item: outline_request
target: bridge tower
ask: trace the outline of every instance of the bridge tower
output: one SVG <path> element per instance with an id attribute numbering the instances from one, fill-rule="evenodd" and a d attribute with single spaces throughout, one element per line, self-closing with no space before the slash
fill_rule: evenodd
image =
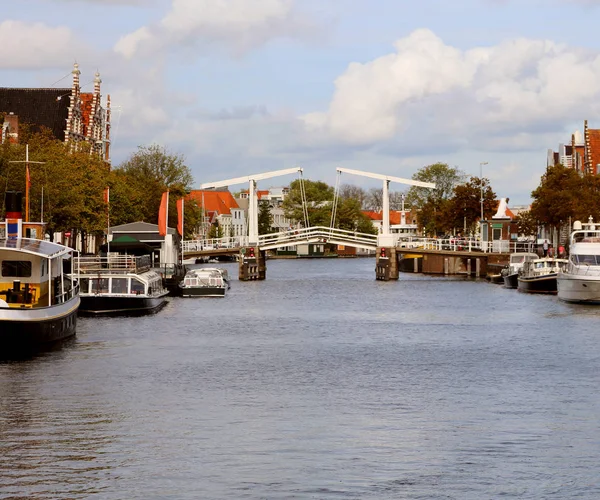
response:
<path id="1" fill-rule="evenodd" d="M 396 248 L 396 240 L 390 229 L 389 198 L 389 186 L 390 182 L 395 182 L 409 185 L 434 189 L 436 185 L 431 183 L 368 172 L 343 168 L 341 167 L 336 170 L 341 173 L 345 173 L 382 180 L 383 181 L 382 210 L 382 231 L 378 236 L 376 258 L 376 279 L 387 281 L 391 279 L 395 280 L 399 278 L 398 262 Z"/>
<path id="2" fill-rule="evenodd" d="M 258 198 L 256 190 L 256 182 L 262 180 L 278 176 L 286 175 L 294 173 L 302 173 L 302 168 L 295 168 L 285 169 L 241 177 L 210 183 L 204 183 L 200 185 L 200 189 L 205 189 L 223 187 L 248 182 L 249 205 L 248 210 L 248 235 L 247 246 L 240 247 L 239 262 L 239 279 L 243 281 L 256 280 L 264 280 L 266 277 L 266 268 L 265 251 L 259 248 L 258 219 Z"/>

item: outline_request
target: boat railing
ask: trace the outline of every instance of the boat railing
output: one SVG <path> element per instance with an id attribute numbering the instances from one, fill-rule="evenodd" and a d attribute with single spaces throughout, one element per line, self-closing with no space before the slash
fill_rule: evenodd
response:
<path id="1" fill-rule="evenodd" d="M 140 273 L 145 272 L 151 269 L 151 259 L 149 255 L 140 256 L 124 255 L 110 255 L 108 256 L 83 256 L 76 260 L 79 272 L 83 274 L 100 273 L 109 272 L 115 274 Z"/>

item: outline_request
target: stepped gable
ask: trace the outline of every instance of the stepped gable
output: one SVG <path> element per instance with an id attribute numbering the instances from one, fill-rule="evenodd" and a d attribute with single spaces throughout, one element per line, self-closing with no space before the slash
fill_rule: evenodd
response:
<path id="1" fill-rule="evenodd" d="M 38 129 L 42 126 L 49 128 L 57 139 L 64 141 L 71 92 L 71 88 L 0 88 L 0 113 L 5 114 L 13 113 L 18 116 L 19 124 L 29 124 Z"/>
<path id="2" fill-rule="evenodd" d="M 585 164 L 587 173 L 594 175 L 597 175 L 600 170 L 598 167 L 600 164 L 600 129 L 592 129 L 588 128 L 587 119 L 584 123 L 585 156 Z"/>

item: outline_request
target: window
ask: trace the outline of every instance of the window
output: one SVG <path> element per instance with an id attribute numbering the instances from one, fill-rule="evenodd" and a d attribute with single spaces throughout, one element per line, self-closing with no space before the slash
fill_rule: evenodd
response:
<path id="1" fill-rule="evenodd" d="M 32 263 L 28 261 L 2 261 L 2 277 L 31 277 L 32 269 Z"/>
<path id="2" fill-rule="evenodd" d="M 89 278 L 81 278 L 80 283 L 80 292 L 83 293 L 88 293 L 89 291 Z"/>
<path id="3" fill-rule="evenodd" d="M 131 283 L 131 293 L 138 294 L 144 294 L 145 290 L 145 286 L 144 283 L 135 278 L 132 278 Z"/>
<path id="4" fill-rule="evenodd" d="M 126 294 L 127 292 L 127 283 L 128 279 L 126 278 L 114 278 L 113 276 L 111 286 L 111 293 L 120 294 Z"/>
<path id="5" fill-rule="evenodd" d="M 107 278 L 94 278 L 90 280 L 91 282 L 91 292 L 94 293 L 108 293 L 109 279 Z"/>

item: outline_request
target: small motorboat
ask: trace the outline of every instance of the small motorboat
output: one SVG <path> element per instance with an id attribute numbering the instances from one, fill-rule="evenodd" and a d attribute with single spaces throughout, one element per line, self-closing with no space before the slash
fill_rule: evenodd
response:
<path id="1" fill-rule="evenodd" d="M 230 288 L 227 270 L 219 268 L 197 268 L 188 270 L 183 280 L 179 285 L 181 289 L 181 293 L 183 297 L 224 297 L 227 290 Z"/>

